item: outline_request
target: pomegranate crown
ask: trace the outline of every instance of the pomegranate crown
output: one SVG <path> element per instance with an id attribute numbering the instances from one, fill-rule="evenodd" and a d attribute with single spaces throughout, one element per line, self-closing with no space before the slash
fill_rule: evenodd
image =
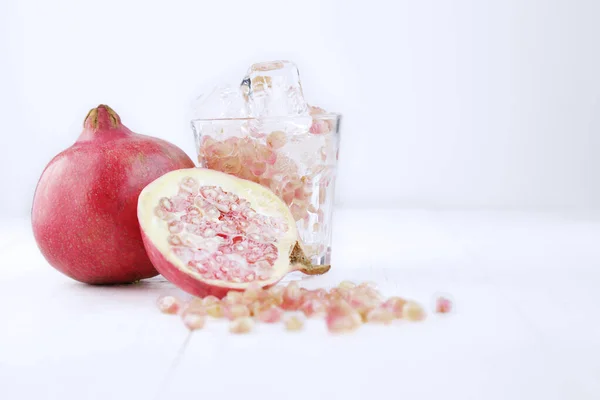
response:
<path id="1" fill-rule="evenodd" d="M 118 127 L 121 123 L 119 115 L 110 107 L 106 105 L 102 104 L 95 108 L 91 109 L 88 113 L 84 121 L 84 128 L 95 130 L 100 129 L 113 129 Z"/>

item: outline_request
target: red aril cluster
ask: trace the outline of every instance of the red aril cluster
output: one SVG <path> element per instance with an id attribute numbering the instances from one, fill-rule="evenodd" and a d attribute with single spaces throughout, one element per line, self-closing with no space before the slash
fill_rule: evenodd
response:
<path id="1" fill-rule="evenodd" d="M 169 236 L 167 240 L 172 247 L 172 251 L 191 269 L 202 275 L 206 279 L 215 279 L 233 282 L 251 282 L 257 280 L 267 280 L 271 278 L 273 265 L 278 256 L 278 250 L 275 244 L 279 237 L 290 228 L 284 219 L 260 214 L 253 209 L 248 201 L 214 186 L 201 186 L 193 178 L 189 177 L 181 181 L 179 193 L 175 196 L 161 198 L 155 210 L 155 215 L 168 223 Z"/>

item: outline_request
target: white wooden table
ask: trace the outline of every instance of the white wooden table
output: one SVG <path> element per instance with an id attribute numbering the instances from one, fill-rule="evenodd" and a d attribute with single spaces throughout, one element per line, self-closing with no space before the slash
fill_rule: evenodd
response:
<path id="1" fill-rule="evenodd" d="M 158 313 L 154 300 L 162 293 L 182 293 L 160 277 L 135 285 L 115 287 L 91 287 L 71 281 L 48 266 L 35 247 L 27 220 L 0 221 L 0 399 L 254 399 L 475 399 L 488 400 L 545 399 L 600 399 L 600 212 L 557 213 L 408 211 L 394 210 L 339 210 L 336 215 L 333 269 L 328 275 L 301 280 L 308 287 L 331 286 L 344 279 L 376 281 L 384 294 L 411 297 L 429 306 L 438 292 L 451 293 L 457 307 L 454 314 L 443 317 L 432 315 L 423 323 L 399 323 L 390 327 L 365 326 L 353 334 L 338 337 L 328 334 L 322 321 L 310 321 L 302 333 L 286 333 L 281 326 L 260 325 L 253 333 L 243 336 L 230 335 L 224 322 L 210 320 L 205 329 L 190 334 L 176 317 Z"/>

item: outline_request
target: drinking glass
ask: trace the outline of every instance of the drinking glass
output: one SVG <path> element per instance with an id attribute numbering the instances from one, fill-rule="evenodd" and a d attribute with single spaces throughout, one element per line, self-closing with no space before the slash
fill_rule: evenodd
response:
<path id="1" fill-rule="evenodd" d="M 335 183 L 339 153 L 341 115 L 328 113 L 307 117 L 297 116 L 256 119 L 250 118 L 197 119 L 191 122 L 195 138 L 198 160 L 201 167 L 216 170 L 258 183 L 270 189 L 287 204 L 296 222 L 302 247 L 313 264 L 322 265 L 331 264 L 332 223 Z"/>

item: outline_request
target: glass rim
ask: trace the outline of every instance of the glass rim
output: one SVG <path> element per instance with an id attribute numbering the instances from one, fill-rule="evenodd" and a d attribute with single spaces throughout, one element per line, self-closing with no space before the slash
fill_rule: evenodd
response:
<path id="1" fill-rule="evenodd" d="M 220 122 L 224 122 L 231 121 L 229 122 L 240 121 L 259 121 L 282 120 L 293 120 L 301 118 L 305 118 L 307 116 L 291 116 L 275 116 L 262 118 L 252 117 L 221 118 L 195 118 L 190 121 L 193 122 L 210 122 L 215 121 Z M 318 120 L 327 119 L 341 119 L 342 115 L 341 113 L 323 113 L 325 114 L 308 115 L 311 117 Z"/>

